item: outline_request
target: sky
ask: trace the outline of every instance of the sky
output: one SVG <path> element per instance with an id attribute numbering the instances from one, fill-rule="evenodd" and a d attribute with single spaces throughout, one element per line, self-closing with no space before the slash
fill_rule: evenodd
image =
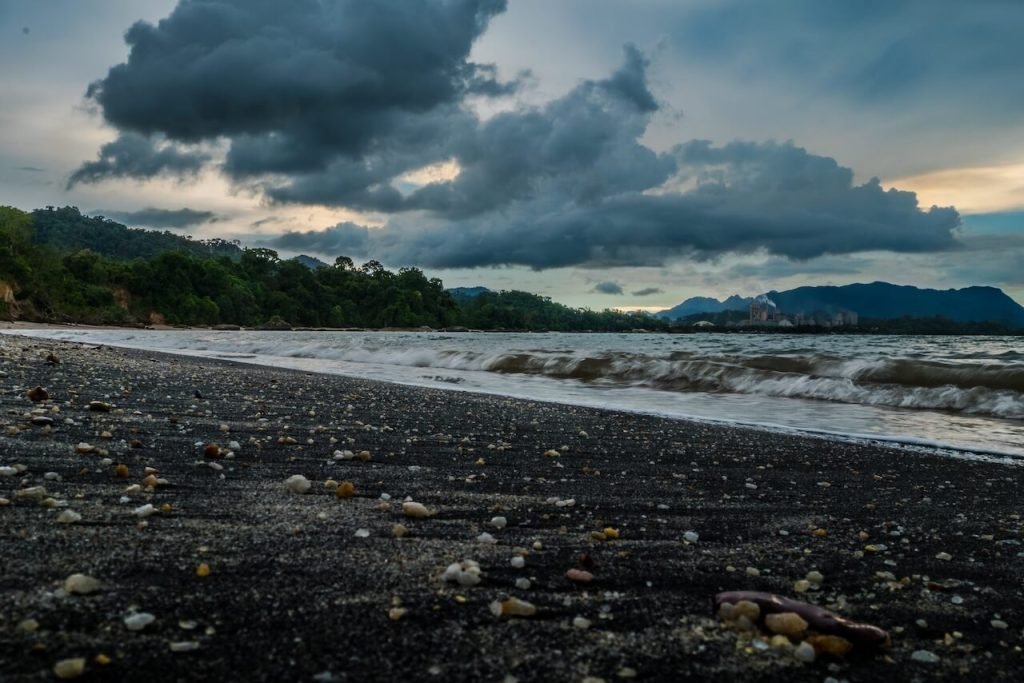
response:
<path id="1" fill-rule="evenodd" d="M 692 296 L 752 295 L 773 289 L 881 280 L 941 289 L 993 285 L 1024 302 L 1024 91 L 1017 86 L 1024 62 L 1024 7 L 1018 0 L 854 0 L 824 3 L 817 0 L 195 0 L 4 0 L 0 5 L 0 204 L 27 209 L 68 205 L 130 225 L 226 239 L 332 261 L 338 254 L 398 267 L 415 266 L 453 286 L 525 289 L 573 306 L 663 309 Z"/>

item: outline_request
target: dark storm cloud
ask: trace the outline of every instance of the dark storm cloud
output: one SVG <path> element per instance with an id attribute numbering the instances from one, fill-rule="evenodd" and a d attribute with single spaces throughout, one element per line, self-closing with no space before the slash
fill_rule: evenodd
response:
<path id="1" fill-rule="evenodd" d="M 604 281 L 596 284 L 592 291 L 599 293 L 611 295 L 620 295 L 624 294 L 622 285 L 613 281 Z"/>
<path id="2" fill-rule="evenodd" d="M 208 155 L 198 152 L 183 150 L 171 143 L 159 142 L 145 136 L 133 133 L 122 133 L 116 140 L 101 147 L 97 160 L 84 163 L 71 175 L 67 184 L 68 190 L 82 182 L 91 183 L 113 178 L 149 179 L 159 175 L 183 176 L 197 173 L 209 159 Z"/>
<path id="3" fill-rule="evenodd" d="M 313 252 L 336 257 L 340 255 L 361 257 L 365 255 L 369 238 L 370 229 L 350 222 L 344 222 L 322 231 L 290 231 L 275 237 L 264 240 L 263 244 L 275 248 L 301 252 Z"/>
<path id="4" fill-rule="evenodd" d="M 196 226 L 218 220 L 218 216 L 211 211 L 200 211 L 187 208 L 172 210 L 153 208 L 146 208 L 136 211 L 123 211 L 111 210 L 100 212 L 107 217 L 130 226 L 140 226 L 152 228 L 175 228 L 182 229 Z"/>
<path id="5" fill-rule="evenodd" d="M 467 61 L 473 43 L 505 4 L 503 0 L 296 1 L 182 0 L 170 16 L 155 26 L 139 22 L 128 31 L 129 59 L 88 90 L 108 121 L 122 130 L 122 138 L 101 150 L 101 160 L 81 167 L 71 182 L 113 175 L 146 177 L 178 167 L 193 171 L 195 160 L 175 144 L 227 142 L 224 172 L 238 184 L 260 189 L 271 202 L 337 206 L 392 214 L 383 229 L 341 224 L 322 232 L 288 232 L 268 242 L 279 248 L 319 253 L 368 255 L 389 264 L 445 268 L 519 264 L 539 269 L 569 266 L 658 265 L 675 258 L 710 259 L 729 252 L 765 252 L 794 260 L 880 249 L 905 253 L 954 249 L 959 216 L 953 208 L 920 209 L 914 193 L 883 189 L 876 179 L 857 185 L 851 170 L 792 144 L 736 142 L 720 146 L 696 139 L 659 153 L 640 142 L 660 105 L 647 83 L 648 61 L 638 49 L 627 45 L 622 65 L 606 79 L 587 80 L 541 107 L 519 107 L 482 121 L 465 104 L 467 96 L 505 94 L 511 86 L 498 83 L 494 69 Z M 460 173 L 453 179 L 419 186 L 402 180 L 408 172 L 448 160 L 456 162 Z M 138 145 L 138 155 L 119 152 L 127 141 Z"/>
<path id="6" fill-rule="evenodd" d="M 677 47 L 690 58 L 704 59 L 711 68 L 734 69 L 749 81 L 770 76 L 793 80 L 797 88 L 809 88 L 820 94 L 823 89 L 869 104 L 918 101 L 938 96 L 954 111 L 970 110 L 988 116 L 1019 116 L 1024 99 L 1021 88 L 1009 87 L 1024 66 L 1024 16 L 1019 3 L 998 1 L 967 3 L 956 0 L 931 0 L 927 2 L 821 2 L 817 0 L 794 0 L 770 4 L 755 0 L 726 0 L 699 6 L 694 12 L 684 13 L 675 31 Z M 950 91 L 958 94 L 954 101 L 949 98 Z"/>
<path id="7" fill-rule="evenodd" d="M 922 212 L 914 193 L 882 188 L 876 179 L 855 186 L 852 172 L 830 158 L 814 155 L 792 144 L 734 143 L 716 148 L 705 141 L 693 141 L 675 148 L 679 177 L 692 183 L 691 188 L 657 193 L 624 192 L 592 202 L 576 202 L 554 193 L 519 201 L 496 213 L 453 221 L 396 220 L 371 235 L 370 255 L 389 263 L 416 263 L 436 267 L 469 267 L 485 265 L 520 264 L 539 269 L 578 265 L 659 265 L 672 257 L 713 258 L 728 252 L 765 252 L 794 259 L 877 250 L 911 253 L 957 249 L 955 235 L 961 219 L 955 209 L 934 207 Z"/>
<path id="8" fill-rule="evenodd" d="M 380 171 L 363 160 L 383 157 L 388 178 L 407 170 L 397 157 L 384 154 L 402 137 L 404 163 L 419 166 L 434 147 L 432 121 L 442 109 L 459 106 L 466 95 L 505 94 L 515 86 L 497 82 L 493 68 L 468 61 L 469 51 L 492 17 L 505 9 L 505 0 L 385 0 L 380 2 L 296 0 L 284 3 L 274 0 L 182 0 L 168 17 L 155 25 L 139 21 L 128 30 L 129 59 L 89 87 L 87 95 L 98 103 L 106 120 L 117 128 L 145 134 L 161 134 L 174 141 L 195 142 L 226 138 L 230 143 L 224 170 L 235 179 L 274 174 L 320 173 L 339 163 L 363 193 L 372 196 Z M 388 203 L 386 198 L 368 198 L 363 201 Z"/>
<path id="9" fill-rule="evenodd" d="M 650 288 L 645 288 L 632 292 L 632 295 L 640 297 L 663 293 L 662 289 L 654 287 L 648 287 Z"/>

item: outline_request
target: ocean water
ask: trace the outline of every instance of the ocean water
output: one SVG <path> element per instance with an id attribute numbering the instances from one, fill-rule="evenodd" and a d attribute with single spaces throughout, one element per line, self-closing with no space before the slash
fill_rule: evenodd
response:
<path id="1" fill-rule="evenodd" d="M 1009 337 L 914 337 L 846 335 L 477 333 L 174 331 L 64 328 L 43 330 L 2 330 L 8 333 L 95 344 L 135 348 L 455 390 L 470 391 L 687 418 L 836 435 L 844 438 L 885 440 L 955 451 L 1024 458 L 1024 339 Z"/>

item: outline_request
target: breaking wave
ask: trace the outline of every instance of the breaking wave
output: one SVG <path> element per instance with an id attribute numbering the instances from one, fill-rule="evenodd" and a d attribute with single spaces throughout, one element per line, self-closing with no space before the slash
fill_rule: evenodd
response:
<path id="1" fill-rule="evenodd" d="M 542 376 L 554 379 L 577 381 L 601 387 L 640 387 L 673 392 L 733 393 L 819 400 L 895 408 L 939 410 L 1009 419 L 1024 419 L 1024 368 L 1019 363 L 934 361 L 906 358 L 884 359 L 848 359 L 827 355 L 710 355 L 678 351 L 661 355 L 618 352 L 584 353 L 536 350 L 508 352 L 486 352 L 422 347 L 393 349 L 358 346 L 345 348 L 313 342 L 303 345 L 253 344 L 235 352 L 426 368 Z"/>

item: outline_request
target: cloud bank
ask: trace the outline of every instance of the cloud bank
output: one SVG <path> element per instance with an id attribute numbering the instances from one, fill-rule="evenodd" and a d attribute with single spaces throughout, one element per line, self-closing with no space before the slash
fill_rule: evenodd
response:
<path id="1" fill-rule="evenodd" d="M 494 67 L 469 61 L 472 46 L 506 5 L 503 0 L 296 1 L 182 0 L 168 18 L 155 25 L 138 22 L 126 33 L 131 55 L 87 91 L 121 137 L 73 174 L 72 182 L 96 182 L 109 177 L 148 178 L 161 173 L 191 173 L 211 161 L 192 151 L 203 144 L 227 143 L 222 171 L 237 184 L 257 188 L 273 203 L 333 206 L 382 213 L 389 218 L 381 229 L 345 223 L 320 231 L 286 233 L 268 241 L 275 247 L 328 255 L 368 256 L 389 264 L 452 268 L 517 264 L 539 269 L 571 266 L 658 265 L 672 259 L 713 259 L 727 253 L 765 252 L 790 259 L 879 250 L 910 253 L 955 249 L 959 215 L 953 208 L 921 208 L 914 193 L 883 188 L 877 180 L 855 185 L 853 171 L 791 143 L 687 141 L 659 152 L 641 141 L 660 105 L 647 80 L 648 60 L 636 47 L 626 46 L 621 66 L 604 79 L 586 80 L 541 107 L 519 107 L 482 121 L 468 104 L 470 98 L 509 96 L 517 84 L 499 81 Z M 454 177 L 408 187 L 402 179 L 415 171 L 444 162 L 458 167 Z"/>
<path id="2" fill-rule="evenodd" d="M 98 212 L 112 219 L 130 226 L 141 226 L 151 228 L 172 228 L 185 229 L 216 221 L 219 217 L 212 212 L 195 210 L 188 208 L 173 210 L 154 208 L 150 207 L 135 211 L 126 211 L 110 210 Z"/>

